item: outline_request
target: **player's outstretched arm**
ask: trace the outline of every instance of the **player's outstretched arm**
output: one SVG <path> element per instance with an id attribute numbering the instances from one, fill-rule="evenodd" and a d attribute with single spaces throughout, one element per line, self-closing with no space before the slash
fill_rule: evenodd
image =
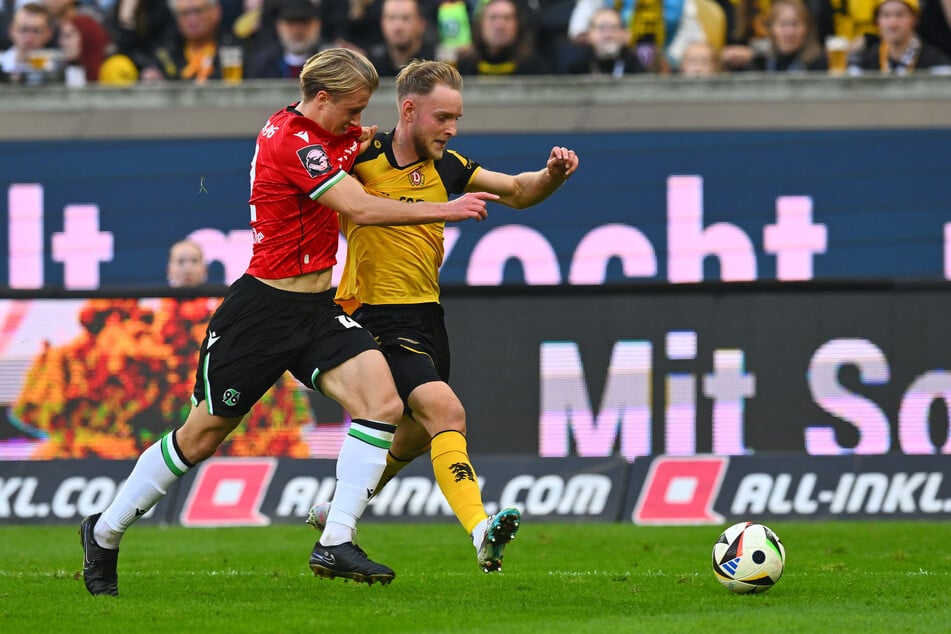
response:
<path id="1" fill-rule="evenodd" d="M 363 225 L 402 225 L 423 224 L 435 222 L 457 222 L 465 220 L 484 220 L 487 216 L 487 202 L 497 200 L 499 196 L 488 192 L 471 192 L 445 203 L 409 202 L 370 195 L 357 180 L 348 175 L 320 196 L 319 200 L 323 204 L 350 218 L 355 223 Z"/>
<path id="2" fill-rule="evenodd" d="M 522 173 L 513 175 L 482 169 L 478 170 L 469 183 L 466 191 L 486 191 L 500 195 L 498 202 L 517 209 L 523 209 L 539 203 L 555 191 L 577 170 L 579 163 L 578 157 L 574 151 L 564 147 L 557 146 L 552 148 L 545 167 L 539 171 Z"/>

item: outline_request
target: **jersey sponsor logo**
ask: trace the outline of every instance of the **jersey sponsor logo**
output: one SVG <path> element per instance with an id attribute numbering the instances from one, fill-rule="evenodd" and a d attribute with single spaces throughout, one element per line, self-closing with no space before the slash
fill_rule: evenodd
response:
<path id="1" fill-rule="evenodd" d="M 332 168 L 330 160 L 323 145 L 317 144 L 304 147 L 297 151 L 298 156 L 303 166 L 311 177 L 314 178 L 330 172 Z"/>
<path id="2" fill-rule="evenodd" d="M 202 464 L 189 491 L 188 497 L 180 514 L 180 520 L 183 526 L 204 526 L 269 525 L 271 520 L 260 512 L 261 504 L 277 466 L 277 460 L 273 458 L 257 459 L 213 459 Z"/>
<path id="3" fill-rule="evenodd" d="M 662 456 L 652 462 L 633 513 L 633 521 L 637 524 L 655 524 L 674 525 L 723 523 L 724 518 L 713 510 L 713 505 L 719 492 L 729 462 L 728 458 L 719 456 L 701 457 L 684 457 Z"/>
<path id="4" fill-rule="evenodd" d="M 307 132 L 305 131 L 300 131 L 296 133 L 293 135 L 301 139 L 306 143 L 309 143 L 309 136 Z"/>
<path id="5" fill-rule="evenodd" d="M 419 169 L 415 169 L 409 174 L 409 178 L 410 184 L 414 187 L 418 187 L 422 186 L 425 182 L 425 177 Z"/>

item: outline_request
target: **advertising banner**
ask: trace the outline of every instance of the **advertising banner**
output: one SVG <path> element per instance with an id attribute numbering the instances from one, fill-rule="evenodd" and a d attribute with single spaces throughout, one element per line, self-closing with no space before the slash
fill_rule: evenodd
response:
<path id="1" fill-rule="evenodd" d="M 335 486 L 335 461 L 281 459 L 270 457 L 244 458 L 215 458 L 205 461 L 187 473 L 146 517 L 151 521 L 195 527 L 220 526 L 261 526 L 273 523 L 300 523 L 302 527 L 312 504 L 331 500 Z M 626 498 L 630 466 L 624 459 L 543 459 L 532 456 L 472 456 L 488 513 L 515 506 L 538 521 L 616 521 Z M 135 462 L 126 460 L 58 460 L 54 461 L 0 462 L 0 524 L 33 523 L 77 524 L 83 516 L 104 510 Z M 456 522 L 454 515 L 435 481 L 428 456 L 423 456 L 406 468 L 373 498 L 364 516 L 365 521 L 408 522 Z"/>
<path id="2" fill-rule="evenodd" d="M 166 298 L 112 298 L 41 300 L 0 300 L 0 458 L 45 460 L 90 457 L 131 460 L 157 439 L 184 423 L 190 409 L 200 345 L 210 316 L 219 303 L 220 297 Z M 337 404 L 303 386 L 287 372 L 261 399 L 217 451 L 221 456 L 336 457 L 350 420 Z"/>
<path id="3" fill-rule="evenodd" d="M 945 162 L 951 129 L 830 131 L 626 132 L 571 134 L 462 134 L 451 146 L 489 169 L 514 173 L 542 168 L 552 145 L 571 146 L 581 157 L 580 169 L 556 194 L 533 209 L 516 211 L 492 204 L 487 222 L 452 224 L 447 232 L 442 281 L 445 286 L 593 285 L 626 281 L 676 283 L 715 281 L 866 279 L 951 280 L 951 204 L 947 195 Z M 255 129 L 242 139 L 19 142 L 0 143 L 0 243 L 10 247 L 0 259 L 0 285 L 20 289 L 89 289 L 164 285 L 168 248 L 188 235 L 203 245 L 214 283 L 230 283 L 246 269 L 250 254 L 249 172 Z M 907 169 L 895 167 L 895 156 L 916 157 Z M 52 170 L 66 155 L 69 168 Z"/>
<path id="4" fill-rule="evenodd" d="M 947 480 L 948 459 L 940 456 L 865 456 L 812 458 L 792 455 L 762 457 L 689 456 L 663 456 L 635 461 L 632 467 L 631 485 L 623 514 L 623 520 L 645 525 L 719 524 L 743 521 L 794 521 L 809 520 L 914 519 L 951 520 L 951 481 Z"/>
<path id="5" fill-rule="evenodd" d="M 78 524 L 83 517 L 103 511 L 112 500 L 134 465 L 134 461 L 118 460 L 103 460 L 91 458 L 80 460 L 20 461 L 0 461 L 0 525 L 30 523 L 61 524 Z M 167 523 L 179 488 L 176 484 L 163 499 L 138 521 L 145 523 Z"/>
<path id="6" fill-rule="evenodd" d="M 951 520 L 951 487 L 945 458 L 937 456 L 812 456 L 777 454 L 766 456 L 660 456 L 636 459 L 632 464 L 620 458 L 573 458 L 551 459 L 513 455 L 472 456 L 488 513 L 507 507 L 519 507 L 527 521 L 622 522 L 643 525 L 719 525 L 741 521 L 782 522 L 829 520 L 910 519 Z M 277 523 L 303 524 L 311 505 L 331 499 L 335 485 L 335 461 L 273 458 L 215 458 L 205 461 L 187 473 L 141 521 L 196 527 L 225 526 L 261 526 Z M 0 461 L 0 524 L 77 524 L 83 516 L 104 510 L 133 466 L 134 460 Z M 364 522 L 453 522 L 457 521 L 436 484 L 428 458 L 422 457 L 405 469 L 373 498 L 363 517 Z"/>
<path id="7" fill-rule="evenodd" d="M 950 454 L 951 342 L 943 322 L 951 309 L 951 295 L 946 285 L 907 288 L 842 286 L 776 287 L 771 288 L 590 291 L 507 294 L 497 291 L 446 297 L 445 303 L 453 350 L 453 385 L 465 405 L 471 430 L 470 447 L 479 452 L 501 451 L 494 434 L 480 433 L 487 424 L 505 435 L 505 447 L 549 457 L 621 455 L 630 460 L 646 455 L 744 455 L 779 452 L 819 455 Z"/>
<path id="8" fill-rule="evenodd" d="M 764 287 L 552 288 L 516 293 L 500 289 L 446 293 L 444 300 L 453 353 L 451 384 L 466 408 L 469 446 L 474 453 L 597 458 L 708 454 L 739 456 L 777 452 L 823 455 L 950 454 L 951 342 L 943 323 L 951 308 L 947 285 L 773 285 Z M 217 298 L 165 298 L 0 300 L 0 459 L 110 458 L 133 459 L 149 444 L 183 423 L 189 410 L 200 341 Z M 340 407 L 287 375 L 262 399 L 218 451 L 223 457 L 335 458 L 350 421 Z"/>

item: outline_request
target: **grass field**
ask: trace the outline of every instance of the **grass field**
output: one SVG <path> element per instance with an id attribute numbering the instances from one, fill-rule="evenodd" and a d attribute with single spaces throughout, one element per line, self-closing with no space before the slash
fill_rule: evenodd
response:
<path id="1" fill-rule="evenodd" d="M 216 529 L 134 527 L 122 544 L 119 598 L 88 596 L 80 578 L 81 552 L 75 527 L 0 527 L 0 632 L 257 632 L 372 633 L 423 632 L 579 633 L 596 632 L 849 632 L 951 632 L 951 524 L 920 522 L 771 524 L 787 547 L 787 568 L 779 584 L 763 595 L 732 595 L 718 584 L 711 569 L 711 549 L 721 527 L 660 528 L 613 524 L 532 524 L 529 520 L 507 551 L 503 573 L 486 575 L 477 568 L 472 547 L 456 525 L 393 525 L 366 523 L 361 529 L 361 542 L 372 556 L 397 570 L 396 581 L 385 587 L 314 578 L 306 564 L 315 534 L 306 526 Z"/>

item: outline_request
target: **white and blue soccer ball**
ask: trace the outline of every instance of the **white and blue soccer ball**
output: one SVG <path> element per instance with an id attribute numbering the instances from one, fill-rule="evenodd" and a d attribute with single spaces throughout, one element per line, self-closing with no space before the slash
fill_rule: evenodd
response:
<path id="1" fill-rule="evenodd" d="M 762 524 L 750 522 L 741 522 L 733 525 L 722 532 L 713 547 L 713 570 L 720 583 L 732 592 L 740 594 L 765 592 L 775 585 L 783 574 L 786 556 L 784 546 L 774 531 Z"/>

